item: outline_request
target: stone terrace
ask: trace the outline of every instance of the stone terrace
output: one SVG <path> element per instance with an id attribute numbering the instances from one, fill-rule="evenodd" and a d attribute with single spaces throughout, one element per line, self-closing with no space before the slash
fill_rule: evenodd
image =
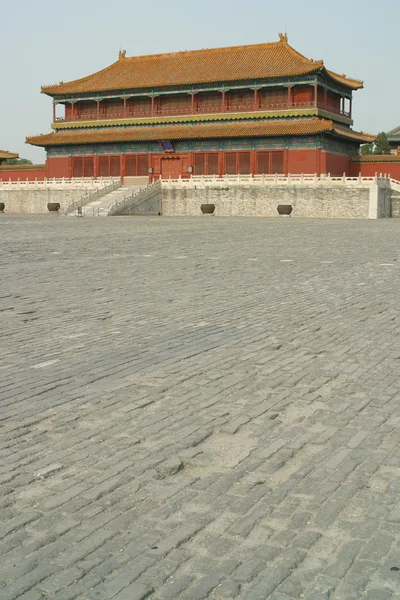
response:
<path id="1" fill-rule="evenodd" d="M 0 215 L 1 250 L 0 479 L 0 600 L 201 600 L 205 599 L 282 600 L 392 600 L 400 598 L 400 559 L 395 547 L 400 535 L 399 403 L 400 395 L 400 280 L 399 221 L 342 221 L 200 217 L 195 219 L 157 218 L 67 219 L 52 215 L 34 216 Z"/>

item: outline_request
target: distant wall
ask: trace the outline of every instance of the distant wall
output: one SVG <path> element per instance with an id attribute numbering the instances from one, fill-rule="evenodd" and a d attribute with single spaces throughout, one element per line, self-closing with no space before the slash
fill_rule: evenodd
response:
<path id="1" fill-rule="evenodd" d="M 350 164 L 350 176 L 354 177 L 359 175 L 360 172 L 363 177 L 371 177 L 376 175 L 374 174 L 390 174 L 391 178 L 400 181 L 400 155 L 397 157 L 392 155 L 387 158 L 382 157 L 380 161 L 378 156 L 373 156 L 374 160 L 368 159 L 364 161 L 352 161 Z"/>
<path id="2" fill-rule="evenodd" d="M 44 180 L 46 176 L 46 165 L 41 164 L 39 165 L 4 165 L 0 166 L 0 180 L 7 181 L 11 180 L 14 181 L 27 181 L 25 180 L 33 181 L 36 179 L 40 181 Z"/>
<path id="3" fill-rule="evenodd" d="M 279 216 L 277 210 L 278 204 L 289 204 L 293 206 L 292 217 L 333 218 L 377 218 L 390 215 L 390 189 L 386 189 L 382 193 L 378 186 L 366 187 L 353 187 L 273 186 L 261 188 L 238 187 L 232 188 L 219 188 L 207 187 L 203 189 L 171 188 L 163 187 L 162 214 L 166 216 L 201 216 L 201 204 L 216 204 L 215 216 L 244 216 L 275 217 Z"/>

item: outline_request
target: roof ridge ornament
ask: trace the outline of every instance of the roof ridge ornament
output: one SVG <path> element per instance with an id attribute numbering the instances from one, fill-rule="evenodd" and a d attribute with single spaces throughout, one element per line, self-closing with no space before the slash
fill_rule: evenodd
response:
<path id="1" fill-rule="evenodd" d="M 279 38 L 280 42 L 288 43 L 288 36 L 286 32 L 284 33 L 279 33 Z"/>
<path id="2" fill-rule="evenodd" d="M 119 53 L 119 60 L 126 58 L 126 50 L 120 50 Z"/>

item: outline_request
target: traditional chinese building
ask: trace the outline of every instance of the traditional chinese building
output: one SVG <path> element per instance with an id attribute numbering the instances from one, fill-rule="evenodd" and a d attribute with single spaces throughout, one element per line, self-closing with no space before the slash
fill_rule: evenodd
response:
<path id="1" fill-rule="evenodd" d="M 0 149 L 0 165 L 4 163 L 6 161 L 12 159 L 19 158 L 19 156 L 17 153 L 13 153 L 6 151 Z"/>
<path id="2" fill-rule="evenodd" d="M 358 151 L 360 143 L 371 142 L 373 137 L 352 130 L 352 93 L 364 86 L 362 82 L 328 70 L 323 62 L 306 58 L 288 44 L 287 36 L 281 34 L 279 42 L 273 43 L 134 57 L 126 57 L 125 51 L 120 52 L 118 61 L 103 70 L 79 80 L 42 87 L 42 92 L 53 98 L 53 133 L 27 138 L 28 143 L 47 148 L 47 176 L 52 177 L 150 176 L 151 179 L 196 175 L 250 174 L 327 173 L 337 175 L 349 172 L 349 157 Z M 63 116 L 57 116 L 62 104 Z"/>
<path id="3" fill-rule="evenodd" d="M 387 137 L 389 144 L 390 144 L 392 153 L 395 154 L 399 155 L 400 153 L 400 126 L 399 126 L 386 133 Z"/>

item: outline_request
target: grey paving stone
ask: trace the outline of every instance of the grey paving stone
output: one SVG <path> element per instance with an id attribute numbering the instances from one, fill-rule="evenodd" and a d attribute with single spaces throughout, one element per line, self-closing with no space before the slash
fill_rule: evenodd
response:
<path id="1" fill-rule="evenodd" d="M 0 373 L 0 598 L 6 600 L 92 600 L 93 593 L 105 598 L 150 598 L 156 600 L 239 598 L 243 600 L 297 600 L 301 593 L 308 600 L 395 599 L 399 584 L 398 572 L 399 516 L 399 343 L 398 299 L 400 291 L 397 220 L 349 221 L 258 219 L 173 219 L 129 218 L 85 220 L 8 215 L 2 221 L 2 260 L 0 344 L 3 350 Z"/>

